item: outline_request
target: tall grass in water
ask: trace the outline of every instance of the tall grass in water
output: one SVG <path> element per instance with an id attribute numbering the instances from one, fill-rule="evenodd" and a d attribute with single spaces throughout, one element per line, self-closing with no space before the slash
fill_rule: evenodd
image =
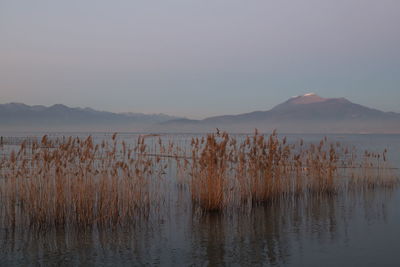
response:
<path id="1" fill-rule="evenodd" d="M 305 145 L 303 141 L 292 144 L 287 143 L 286 137 L 280 140 L 275 132 L 267 137 L 256 132 L 253 136 L 248 136 L 243 140 L 239 141 L 234 137 L 230 137 L 227 133 L 219 134 L 209 134 L 206 139 L 195 138 L 192 140 L 191 183 L 192 200 L 202 211 L 221 211 L 229 207 L 249 207 L 267 202 L 292 199 L 296 197 L 306 197 L 311 194 L 324 195 L 331 195 L 352 190 L 361 190 L 378 187 L 393 188 L 397 183 L 397 178 L 389 170 L 386 160 L 386 151 L 381 155 L 366 152 L 363 159 L 358 162 L 355 158 L 355 151 L 351 151 L 338 143 L 331 143 L 325 138 L 317 144 Z"/>
<path id="2" fill-rule="evenodd" d="M 199 145 L 199 140 L 193 140 L 192 144 L 193 148 L 192 153 L 192 174 L 193 179 L 191 180 L 192 200 L 203 208 L 210 211 L 220 210 L 224 207 L 226 200 L 224 189 L 226 188 L 227 176 L 229 173 L 227 146 L 228 146 L 229 137 L 226 133 L 221 136 L 221 141 L 217 140 L 215 135 L 211 134 L 207 136 L 204 148 L 200 150 L 200 145 L 204 143 L 204 139 L 201 140 Z"/>
<path id="3" fill-rule="evenodd" d="M 356 151 L 347 148 L 338 143 L 329 143 L 326 138 L 317 144 L 306 145 L 302 140 L 295 143 L 288 143 L 286 138 L 278 138 L 276 131 L 267 137 L 257 133 L 244 138 L 231 136 L 226 133 L 212 133 L 205 137 L 193 138 L 190 145 L 175 145 L 172 141 L 165 145 L 158 136 L 153 148 L 145 142 L 145 138 L 154 138 L 154 136 L 140 136 L 132 146 L 123 141 L 118 142 L 115 134 L 109 141 L 95 143 L 91 137 L 84 139 L 70 137 L 62 140 L 51 140 L 45 135 L 40 142 L 22 143 L 19 150 L 0 159 L 0 224 L 8 226 L 27 225 L 40 228 L 59 227 L 110 227 L 131 225 L 160 211 L 165 200 L 166 189 L 162 176 L 176 167 L 177 176 L 174 181 L 178 188 L 177 195 L 188 188 L 189 192 L 181 201 L 191 201 L 195 210 L 219 212 L 232 208 L 250 209 L 255 205 L 268 204 L 316 195 L 329 196 L 342 192 L 362 192 L 379 187 L 392 188 L 397 184 L 397 180 L 387 167 L 386 151 L 380 155 L 367 152 L 358 160 Z"/>
<path id="4" fill-rule="evenodd" d="M 27 225 L 42 228 L 50 227 L 87 226 L 114 226 L 132 223 L 149 214 L 151 207 L 160 203 L 159 194 L 154 178 L 162 175 L 162 165 L 157 163 L 157 159 L 146 155 L 147 146 L 144 142 L 144 138 L 139 138 L 135 147 L 129 148 L 125 142 L 118 145 L 114 134 L 110 143 L 104 142 L 94 145 L 92 137 L 83 140 L 79 138 L 69 138 L 65 143 L 55 143 L 48 140 L 47 136 L 43 137 L 40 143 L 36 142 L 29 148 L 23 143 L 18 152 L 12 152 L 8 159 L 3 159 L 1 166 L 0 192 L 1 202 L 1 211 L 3 224 L 12 226 L 19 225 Z"/>

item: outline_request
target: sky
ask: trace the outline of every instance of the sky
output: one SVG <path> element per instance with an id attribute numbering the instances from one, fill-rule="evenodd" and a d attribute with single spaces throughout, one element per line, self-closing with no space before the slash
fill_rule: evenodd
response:
<path id="1" fill-rule="evenodd" d="M 120 112 L 164 113 L 192 118 L 203 118 L 209 116 L 267 110 L 293 96 L 313 92 L 323 97 L 345 97 L 354 102 L 386 111 L 400 112 L 400 0 L 304 0 L 300 1 L 276 0 L 125 0 L 71 0 L 67 1 L 41 0 L 0 0 L 0 103 L 17 102 L 46 105 L 60 103 L 75 107 L 90 107 L 101 110 Z"/>

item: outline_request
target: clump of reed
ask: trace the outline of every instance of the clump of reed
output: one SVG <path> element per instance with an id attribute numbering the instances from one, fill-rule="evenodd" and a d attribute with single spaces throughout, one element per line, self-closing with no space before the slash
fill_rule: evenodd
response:
<path id="1" fill-rule="evenodd" d="M 135 143 L 119 142 L 115 133 L 109 141 L 95 142 L 92 137 L 52 139 L 45 135 L 40 141 L 22 142 L 18 151 L 14 151 L 0 158 L 0 224 L 10 227 L 27 226 L 47 229 L 51 227 L 111 227 L 131 225 L 160 213 L 168 194 L 180 194 L 180 200 L 193 203 L 193 209 L 208 212 L 221 212 L 233 208 L 250 209 L 255 206 L 313 196 L 333 196 L 340 193 L 361 192 L 377 188 L 394 188 L 398 180 L 388 167 L 386 149 L 382 154 L 365 152 L 360 159 L 355 149 L 349 149 L 338 143 L 330 143 L 326 137 L 317 144 L 306 144 L 301 140 L 289 143 L 286 138 L 279 138 L 276 132 L 268 136 L 260 134 L 256 131 L 254 135 L 242 137 L 219 132 L 192 138 L 190 143 L 163 143 L 161 137 L 149 135 L 139 136 Z M 165 180 L 171 181 L 177 185 L 178 192 L 167 192 L 172 188 L 166 186 Z M 176 171 L 175 179 L 163 179 L 167 174 Z M 157 137 L 157 141 L 149 144 L 146 140 Z"/>
<path id="2" fill-rule="evenodd" d="M 45 135 L 40 142 L 35 142 L 29 147 L 23 142 L 18 152 L 12 152 L 7 159 L 3 159 L 1 165 L 0 194 L 1 204 L 0 209 L 2 223 L 9 226 L 24 225 L 41 228 L 55 227 L 90 226 L 114 226 L 130 224 L 149 215 L 152 208 L 160 205 L 161 201 L 159 194 L 159 181 L 155 182 L 155 177 L 162 177 L 164 165 L 160 164 L 160 159 L 145 155 L 148 149 L 143 137 L 139 137 L 137 144 L 131 148 L 124 142 L 118 143 L 114 134 L 110 143 L 104 141 L 99 144 L 94 144 L 92 137 L 84 139 L 70 137 L 64 142 L 50 141 Z"/>
<path id="3" fill-rule="evenodd" d="M 193 178 L 191 181 L 192 200 L 203 208 L 209 211 L 219 210 L 223 208 L 227 200 L 224 195 L 229 172 L 228 166 L 229 160 L 228 149 L 227 149 L 229 138 L 228 134 L 224 133 L 218 141 L 214 134 L 209 134 L 206 139 L 206 142 L 202 138 L 199 144 L 199 139 L 197 139 L 192 141 L 192 164 L 191 175 Z M 204 148 L 200 149 L 201 144 L 204 144 Z"/>
<path id="4" fill-rule="evenodd" d="M 190 167 L 192 202 L 203 211 L 222 211 L 230 207 L 249 207 L 267 202 L 271 202 L 299 197 L 306 197 L 311 194 L 324 195 L 332 195 L 350 190 L 361 190 L 380 187 L 393 188 L 397 183 L 397 179 L 387 166 L 386 150 L 381 154 L 366 152 L 362 161 L 356 161 L 356 152 L 344 147 L 339 143 L 329 143 L 326 137 L 317 144 L 305 145 L 303 141 L 289 144 L 286 138 L 279 139 L 276 131 L 268 136 L 261 135 L 256 131 L 253 136 L 248 136 L 241 140 L 224 133 L 209 134 L 206 138 L 193 138 L 192 144 L 191 169 Z"/>

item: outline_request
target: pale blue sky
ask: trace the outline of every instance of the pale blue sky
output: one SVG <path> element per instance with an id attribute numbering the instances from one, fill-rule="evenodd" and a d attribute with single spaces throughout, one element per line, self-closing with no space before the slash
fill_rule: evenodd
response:
<path id="1" fill-rule="evenodd" d="M 107 1 L 95 0 L 41 1 L 0 0 L 0 103 L 13 102 L 49 105 L 59 103 L 75 106 L 89 106 L 100 110 L 154 113 L 160 112 L 197 118 L 213 115 L 238 113 L 268 109 L 294 95 L 315 92 L 324 97 L 346 97 L 355 102 L 387 111 L 400 112 L 400 0 L 304 0 L 300 1 L 276 0 L 169 0 Z"/>

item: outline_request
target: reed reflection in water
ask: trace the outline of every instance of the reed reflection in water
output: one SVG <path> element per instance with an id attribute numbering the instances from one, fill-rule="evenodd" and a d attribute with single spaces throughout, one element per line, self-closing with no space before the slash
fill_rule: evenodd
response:
<path id="1" fill-rule="evenodd" d="M 312 259 L 314 253 L 311 248 L 316 244 L 321 247 L 338 246 L 349 246 L 349 240 L 354 240 L 353 231 L 360 228 L 367 233 L 375 227 L 385 227 L 385 220 L 394 214 L 387 214 L 388 205 L 394 204 L 392 193 L 384 189 L 359 195 L 319 196 L 293 199 L 293 201 L 280 201 L 253 208 L 250 212 L 226 214 L 217 213 L 193 214 L 189 212 L 183 213 L 177 210 L 160 221 L 124 229 L 97 228 L 65 231 L 52 229 L 41 232 L 26 231 L 16 228 L 12 230 L 2 229 L 1 236 L 1 265 L 105 265 L 109 266 L 126 265 L 212 266 L 235 265 L 247 266 L 280 265 L 299 265 L 293 260 L 303 255 L 305 263 Z M 356 259 L 348 258 L 349 263 Z"/>

